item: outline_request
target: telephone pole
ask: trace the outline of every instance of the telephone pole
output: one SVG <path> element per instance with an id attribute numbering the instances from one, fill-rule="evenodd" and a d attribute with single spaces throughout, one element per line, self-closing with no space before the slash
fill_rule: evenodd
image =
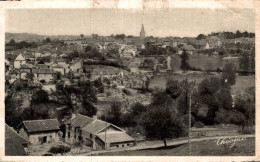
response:
<path id="1" fill-rule="evenodd" d="M 187 97 L 189 101 L 187 102 L 189 102 L 188 104 L 189 110 L 188 108 L 189 114 L 189 125 L 188 140 L 188 148 L 189 146 L 188 151 L 189 157 L 191 154 L 191 96 L 192 92 L 191 89 L 187 95 L 189 96 Z"/>

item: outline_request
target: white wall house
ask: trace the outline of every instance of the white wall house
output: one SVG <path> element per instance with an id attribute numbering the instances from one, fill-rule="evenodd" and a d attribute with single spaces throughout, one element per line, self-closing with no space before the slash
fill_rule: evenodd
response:
<path id="1" fill-rule="evenodd" d="M 26 60 L 25 59 L 22 55 L 23 54 L 19 54 L 15 60 L 14 61 L 14 68 L 19 69 L 20 69 L 20 68 L 22 64 L 26 64 Z"/>

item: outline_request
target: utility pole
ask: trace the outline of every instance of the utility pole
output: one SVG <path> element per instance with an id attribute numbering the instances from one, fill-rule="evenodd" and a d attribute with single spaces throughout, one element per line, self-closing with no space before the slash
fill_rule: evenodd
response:
<path id="1" fill-rule="evenodd" d="M 107 125 L 106 118 L 106 114 L 105 117 L 106 126 L 105 131 L 105 151 L 107 147 L 106 140 L 106 133 Z"/>
<path id="2" fill-rule="evenodd" d="M 189 111 L 188 109 L 189 113 L 189 125 L 188 140 L 188 148 L 189 146 L 188 151 L 189 157 L 191 154 L 191 96 L 192 92 L 191 89 L 187 95 L 190 97 L 187 97 L 189 101 L 188 100 L 189 104 L 188 102 Z"/>

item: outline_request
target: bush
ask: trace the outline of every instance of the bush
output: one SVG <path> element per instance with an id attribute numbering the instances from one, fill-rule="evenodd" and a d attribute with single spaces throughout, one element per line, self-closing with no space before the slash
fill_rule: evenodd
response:
<path id="1" fill-rule="evenodd" d="M 45 80 L 41 80 L 38 82 L 45 83 L 47 82 Z"/>
<path id="2" fill-rule="evenodd" d="M 132 95 L 131 91 L 128 90 L 124 88 L 124 89 L 121 91 L 127 95 Z"/>
<path id="3" fill-rule="evenodd" d="M 56 154 L 60 153 L 63 154 L 68 152 L 72 149 L 68 146 L 63 145 L 59 145 L 57 146 L 52 146 L 49 151 L 51 153 Z"/>
<path id="4" fill-rule="evenodd" d="M 255 132 L 254 126 L 245 126 L 242 131 L 243 134 L 254 134 Z"/>
<path id="5" fill-rule="evenodd" d="M 196 121 L 194 125 L 196 128 L 203 128 L 205 125 L 200 121 Z"/>

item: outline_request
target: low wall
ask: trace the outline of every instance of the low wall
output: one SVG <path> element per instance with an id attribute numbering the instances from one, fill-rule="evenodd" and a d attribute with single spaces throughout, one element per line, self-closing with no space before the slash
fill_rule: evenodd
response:
<path id="1" fill-rule="evenodd" d="M 210 129 L 212 130 L 208 129 L 210 130 L 193 130 L 191 131 L 191 135 L 192 137 L 196 137 L 207 136 L 207 137 L 214 136 L 227 136 L 238 135 L 239 133 L 237 129 Z"/>

